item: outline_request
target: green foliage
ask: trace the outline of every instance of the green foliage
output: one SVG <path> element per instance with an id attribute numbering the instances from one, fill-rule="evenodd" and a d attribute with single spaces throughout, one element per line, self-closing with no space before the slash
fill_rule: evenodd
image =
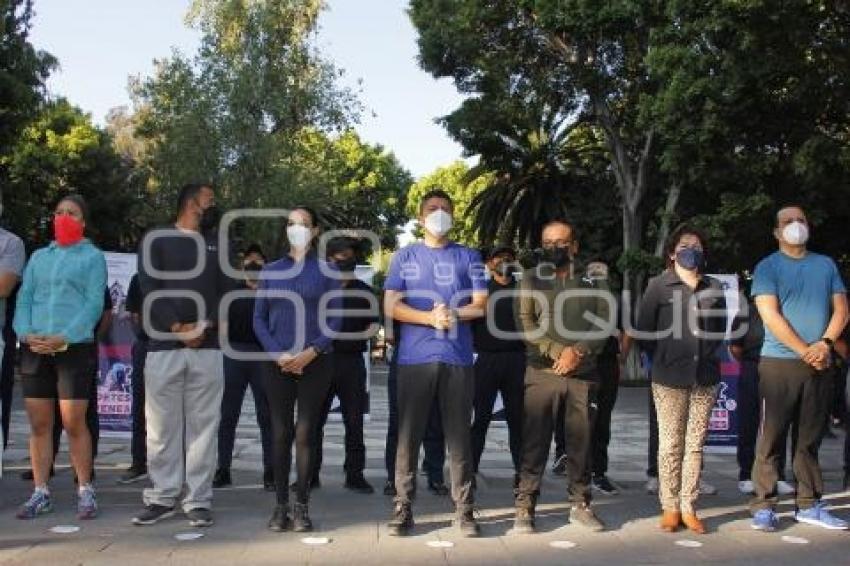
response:
<path id="1" fill-rule="evenodd" d="M 419 218 L 419 207 L 422 197 L 428 192 L 435 189 L 440 189 L 446 192 L 452 198 L 454 207 L 454 226 L 450 235 L 453 240 L 468 246 L 479 246 L 480 242 L 475 224 L 473 215 L 470 209 L 473 199 L 486 187 L 490 180 L 487 176 L 481 176 L 475 179 L 469 180 L 470 169 L 465 162 L 459 160 L 451 164 L 439 168 L 421 178 L 411 186 L 407 198 L 406 210 L 409 218 L 415 219 Z M 421 229 L 417 228 L 415 232 L 417 236 L 421 236 Z"/>
<path id="2" fill-rule="evenodd" d="M 29 41 L 29 36 L 33 14 L 33 0 L 0 0 L 0 82 L 0 182 L 2 182 L 4 163 L 3 157 L 14 142 L 21 129 L 35 115 L 44 93 L 45 82 L 51 72 L 57 65 L 55 58 L 50 54 L 35 48 Z"/>
<path id="3" fill-rule="evenodd" d="M 197 180 L 215 183 L 222 208 L 284 208 L 304 203 L 318 209 L 326 228 L 368 230 L 378 234 L 383 246 L 394 247 L 396 235 L 405 218 L 403 206 L 412 177 L 383 146 L 364 143 L 349 127 L 361 110 L 354 93 L 336 85 L 341 72 L 323 58 L 313 45 L 316 22 L 325 2 L 314 0 L 195 0 L 186 19 L 203 33 L 202 47 L 192 59 L 175 52 L 170 59 L 159 62 L 155 76 L 132 86 L 135 97 L 134 134 L 143 143 L 124 142 L 128 153 L 135 153 L 146 173 L 153 223 L 173 214 L 173 194 L 184 183 Z M 260 242 L 272 255 L 282 247 L 282 222 L 236 222 L 232 235 L 238 245 L 250 241 Z"/>
<path id="4" fill-rule="evenodd" d="M 500 182 L 481 196 L 482 227 L 487 235 L 500 230 L 516 235 L 546 211 L 590 211 L 563 194 L 589 199 L 593 205 L 615 201 L 620 213 L 598 219 L 592 226 L 605 226 L 600 249 L 622 251 L 621 268 L 630 272 L 626 287 L 657 266 L 646 258 L 659 254 L 663 240 L 676 223 L 694 217 L 722 241 L 714 257 L 724 270 L 743 270 L 776 245 L 770 234 L 773 207 L 788 201 L 802 201 L 816 220 L 816 244 L 829 254 L 840 255 L 847 237 L 840 230 L 850 216 L 850 150 L 850 11 L 844 2 L 666 1 L 525 0 L 493 3 L 487 0 L 412 0 L 410 14 L 417 31 L 421 66 L 435 76 L 451 78 L 467 99 L 443 120 L 448 132 Z M 583 152 L 571 150 L 568 132 L 583 125 L 598 136 L 607 168 L 586 167 Z M 516 205 L 521 194 L 528 200 L 524 212 Z M 614 184 L 617 197 L 603 191 Z M 613 225 L 613 216 L 622 218 L 621 226 Z"/>
<path id="5" fill-rule="evenodd" d="M 21 236 L 30 247 L 38 247 L 52 239 L 51 222 L 53 208 L 60 197 L 71 192 L 80 193 L 88 202 L 90 209 L 89 233 L 95 242 L 106 249 L 119 250 L 131 248 L 140 228 L 135 221 L 134 209 L 140 195 L 134 193 L 129 179 L 130 171 L 114 150 L 109 135 L 93 125 L 89 116 L 62 98 L 44 105 L 38 115 L 22 132 L 7 158 L 8 181 L 4 196 L 4 216 L 11 230 Z"/>

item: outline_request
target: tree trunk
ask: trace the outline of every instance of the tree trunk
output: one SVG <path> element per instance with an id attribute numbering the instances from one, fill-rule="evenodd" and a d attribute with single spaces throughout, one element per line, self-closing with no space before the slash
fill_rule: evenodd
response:
<path id="1" fill-rule="evenodd" d="M 658 233 L 655 249 L 655 257 L 663 258 L 665 243 L 671 231 L 671 221 L 675 214 L 681 192 L 681 184 L 677 182 L 673 184 L 668 193 Z"/>

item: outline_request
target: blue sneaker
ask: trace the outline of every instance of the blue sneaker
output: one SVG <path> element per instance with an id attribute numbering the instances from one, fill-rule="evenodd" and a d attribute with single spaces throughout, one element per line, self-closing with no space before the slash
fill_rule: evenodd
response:
<path id="1" fill-rule="evenodd" d="M 51 512 L 53 508 L 50 494 L 40 489 L 35 489 L 29 500 L 20 507 L 16 515 L 18 519 L 28 520 L 33 519 L 41 515 Z"/>
<path id="2" fill-rule="evenodd" d="M 81 520 L 88 520 L 93 519 L 97 516 L 98 510 L 94 491 L 91 486 L 80 488 L 78 496 L 78 508 L 77 517 Z"/>
<path id="3" fill-rule="evenodd" d="M 794 517 L 797 522 L 805 523 L 832 530 L 848 530 L 848 522 L 836 517 L 829 512 L 825 503 L 819 501 L 812 507 L 808 509 L 796 511 Z"/>
<path id="4" fill-rule="evenodd" d="M 775 513 L 769 509 L 763 509 L 757 511 L 754 515 L 752 520 L 751 527 L 755 530 L 767 532 L 774 532 L 778 527 L 778 519 Z"/>

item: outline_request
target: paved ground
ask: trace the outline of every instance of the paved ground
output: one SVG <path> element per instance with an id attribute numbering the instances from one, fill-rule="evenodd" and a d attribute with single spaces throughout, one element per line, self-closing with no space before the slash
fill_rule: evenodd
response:
<path id="1" fill-rule="evenodd" d="M 0 480 L 0 564 L 200 564 L 204 566 L 239 564 L 564 564 L 682 564 L 690 561 L 753 564 L 850 564 L 850 535 L 792 523 L 790 502 L 782 506 L 783 530 L 772 535 L 751 531 L 743 499 L 736 491 L 737 468 L 733 455 L 708 455 L 705 477 L 720 488 L 719 495 L 703 498 L 703 513 L 711 532 L 707 535 L 663 534 L 656 529 L 657 500 L 643 491 L 647 431 L 646 416 L 646 388 L 623 388 L 615 413 L 611 476 L 626 489 L 619 497 L 597 497 L 598 513 L 609 523 L 610 531 L 593 535 L 567 524 L 564 480 L 547 474 L 540 509 L 540 534 L 527 536 L 511 535 L 511 475 L 506 429 L 497 423 L 492 430 L 478 483 L 483 535 L 479 540 L 461 540 L 451 527 L 450 500 L 433 496 L 423 489 L 414 507 L 417 521 L 416 535 L 402 540 L 388 537 L 384 526 L 392 505 L 384 495 L 363 496 L 342 489 L 342 426 L 337 422 L 328 425 L 323 486 L 312 496 L 311 511 L 319 535 L 331 539 L 325 546 L 310 546 L 294 533 L 274 534 L 264 528 L 273 505 L 272 496 L 259 488 L 260 454 L 258 434 L 250 402 L 246 402 L 234 460 L 236 487 L 216 492 L 216 524 L 195 541 L 177 541 L 175 535 L 195 532 L 181 516 L 150 528 L 133 527 L 129 520 L 140 507 L 140 486 L 117 486 L 114 480 L 130 460 L 127 441 L 104 438 L 97 466 L 101 518 L 81 525 L 74 517 L 73 486 L 64 451 L 60 456 L 61 468 L 53 484 L 57 508 L 56 513 L 29 523 L 13 519 L 14 509 L 28 493 L 29 485 L 18 478 L 18 472 L 26 467 L 26 416 L 18 409 L 13 416 L 13 444 L 6 453 L 6 476 Z M 385 373 L 378 371 L 374 381 L 372 418 L 367 427 L 368 478 L 380 489 L 385 479 L 382 456 L 386 414 Z M 830 502 L 843 516 L 850 516 L 850 495 L 839 492 L 842 437 L 826 440 L 822 454 Z M 56 534 L 49 530 L 58 525 L 75 525 L 82 528 L 74 534 Z M 699 541 L 702 547 L 679 546 L 681 541 Z M 447 548 L 428 546 L 436 542 L 455 545 Z M 572 543 L 572 548 L 555 548 L 552 544 Z M 806 541 L 787 542 L 789 536 Z"/>

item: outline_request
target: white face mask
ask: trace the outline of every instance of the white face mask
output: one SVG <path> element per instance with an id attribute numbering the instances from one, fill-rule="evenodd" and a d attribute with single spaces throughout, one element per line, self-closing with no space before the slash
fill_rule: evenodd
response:
<path id="1" fill-rule="evenodd" d="M 430 233 L 439 238 L 447 234 L 451 230 L 453 221 L 451 215 L 443 210 L 436 210 L 428 215 L 425 219 L 424 226 Z"/>
<path id="2" fill-rule="evenodd" d="M 782 231 L 782 237 L 789 245 L 805 245 L 809 237 L 809 232 L 808 228 L 803 222 L 795 221 L 785 226 Z"/>
<path id="3" fill-rule="evenodd" d="M 287 226 L 287 237 L 290 244 L 293 248 L 300 249 L 306 248 L 309 244 L 312 235 L 310 229 L 304 226 L 295 224 L 297 225 Z"/>

